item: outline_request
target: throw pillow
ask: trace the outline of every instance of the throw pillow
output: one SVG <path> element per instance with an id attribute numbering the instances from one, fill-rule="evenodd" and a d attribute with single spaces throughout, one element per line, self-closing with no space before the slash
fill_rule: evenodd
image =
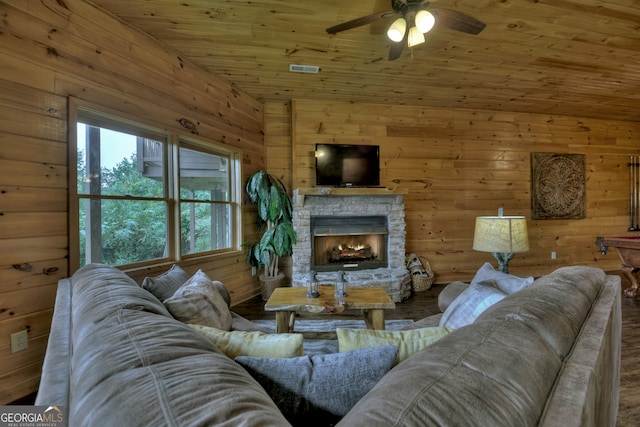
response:
<path id="1" fill-rule="evenodd" d="M 170 297 L 190 278 L 189 274 L 180 267 L 174 264 L 168 271 L 157 277 L 145 277 L 142 283 L 142 288 L 152 293 L 158 300 L 163 301 Z M 231 301 L 230 293 L 222 282 L 218 281 L 213 281 L 228 307 L 230 307 Z"/>
<path id="2" fill-rule="evenodd" d="M 231 297 L 229 292 L 226 287 L 222 282 L 216 280 L 212 280 L 213 284 L 214 284 L 228 307 L 232 306 L 231 305 Z"/>
<path id="3" fill-rule="evenodd" d="M 472 284 L 455 299 L 447 308 L 443 314 L 439 326 L 454 329 L 473 323 L 480 314 L 489 307 L 504 298 L 507 295 L 497 288 L 495 281 L 489 280 Z"/>
<path id="4" fill-rule="evenodd" d="M 173 296 L 163 301 L 164 305 L 175 318 L 185 323 L 203 325 L 213 327 L 224 330 L 230 330 L 232 325 L 232 319 L 229 308 L 219 292 L 217 287 L 204 272 L 200 270 L 178 289 Z"/>
<path id="5" fill-rule="evenodd" d="M 260 383 L 279 408 L 285 417 L 294 425 L 332 425 L 347 413 L 392 367 L 396 358 L 397 348 L 393 346 L 385 346 L 324 355 L 306 356 L 285 359 L 238 357 L 234 360 L 240 364 Z"/>
<path id="6" fill-rule="evenodd" d="M 531 276 L 524 278 L 522 278 L 496 270 L 494 268 L 491 264 L 487 262 L 478 270 L 471 282 L 472 285 L 483 281 L 490 280 L 495 281 L 499 290 L 506 294 L 511 294 L 520 290 L 524 289 L 529 286 L 534 282 L 534 278 Z"/>
<path id="7" fill-rule="evenodd" d="M 450 329 L 443 327 L 429 327 L 425 328 L 399 331 L 371 330 L 365 329 L 351 329 L 337 328 L 336 331 L 338 342 L 340 352 L 348 351 L 363 348 L 367 348 L 392 345 L 398 348 L 396 363 L 399 363 L 418 351 L 426 347 L 449 333 Z"/>
<path id="8" fill-rule="evenodd" d="M 168 271 L 157 277 L 146 277 L 142 283 L 142 288 L 153 294 L 159 301 L 163 301 L 171 296 L 190 278 L 189 274 L 180 267 L 174 264 Z"/>
<path id="9" fill-rule="evenodd" d="M 267 334 L 263 332 L 253 331 L 225 331 L 201 325 L 189 325 L 208 339 L 230 358 L 234 359 L 239 356 L 248 356 L 278 358 L 289 358 L 303 355 L 303 335 L 294 333 L 286 334 Z"/>

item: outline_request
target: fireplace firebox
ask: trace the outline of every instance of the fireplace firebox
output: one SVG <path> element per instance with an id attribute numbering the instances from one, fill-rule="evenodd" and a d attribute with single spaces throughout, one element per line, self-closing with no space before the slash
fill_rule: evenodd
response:
<path id="1" fill-rule="evenodd" d="M 312 269 L 316 271 L 361 270 L 362 269 L 388 268 L 387 249 L 388 228 L 386 216 L 316 216 L 311 218 L 312 254 Z"/>

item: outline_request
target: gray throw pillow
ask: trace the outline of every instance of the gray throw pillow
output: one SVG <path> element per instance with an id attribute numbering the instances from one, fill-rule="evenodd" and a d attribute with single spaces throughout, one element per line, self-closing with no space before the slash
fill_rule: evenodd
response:
<path id="1" fill-rule="evenodd" d="M 534 282 L 534 278 L 531 276 L 525 278 L 521 278 L 513 275 L 496 270 L 494 268 L 491 264 L 487 262 L 479 269 L 470 284 L 472 285 L 484 281 L 491 280 L 495 281 L 498 289 L 508 295 L 523 289 L 529 286 Z"/>
<path id="2" fill-rule="evenodd" d="M 229 308 L 214 283 L 202 270 L 197 270 L 199 271 L 178 289 L 173 296 L 162 301 L 174 318 L 188 324 L 194 324 L 207 326 L 226 331 L 230 331 L 232 324 L 232 320 Z"/>
<path id="3" fill-rule="evenodd" d="M 394 346 L 383 346 L 323 355 L 304 356 L 287 359 L 275 358 L 264 358 L 241 356 L 235 358 L 263 387 L 271 397 L 287 419 L 294 425 L 330 425 L 340 419 L 379 381 L 394 364 L 398 348 Z"/>
<path id="4" fill-rule="evenodd" d="M 180 267 L 174 264 L 168 271 L 157 277 L 146 277 L 142 283 L 142 288 L 150 292 L 161 302 L 172 296 L 185 282 L 189 280 L 190 275 Z"/>
<path id="5" fill-rule="evenodd" d="M 225 285 L 221 282 L 216 280 L 212 280 L 213 284 L 214 284 L 228 307 L 230 308 L 231 304 L 231 298 L 230 294 Z"/>
<path id="6" fill-rule="evenodd" d="M 142 288 L 150 292 L 160 301 L 164 301 L 174 295 L 177 290 L 186 282 L 190 279 L 190 275 L 180 267 L 174 264 L 168 271 L 157 277 L 145 277 L 142 283 Z M 223 283 L 219 281 L 212 281 L 229 308 L 231 305 L 231 297 L 229 292 Z"/>

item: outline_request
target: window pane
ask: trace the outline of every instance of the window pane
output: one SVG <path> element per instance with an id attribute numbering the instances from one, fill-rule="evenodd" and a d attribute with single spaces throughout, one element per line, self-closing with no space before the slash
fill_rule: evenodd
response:
<path id="1" fill-rule="evenodd" d="M 179 156 L 180 168 L 179 172 L 180 180 L 180 199 L 187 200 L 230 201 L 230 193 L 229 188 L 230 184 L 229 161 L 227 157 L 222 156 L 181 147 L 179 151 Z"/>
<path id="2" fill-rule="evenodd" d="M 99 127 L 78 123 L 77 160 L 78 194 L 107 195 L 160 198 L 164 196 L 164 143 L 156 140 Z"/>
<path id="3" fill-rule="evenodd" d="M 231 205 L 214 203 L 184 202 L 180 204 L 181 214 L 181 240 L 182 254 L 191 254 L 206 251 L 211 251 L 230 248 L 232 239 L 230 226 L 231 222 Z"/>
<path id="4" fill-rule="evenodd" d="M 104 200 L 82 198 L 79 202 L 80 253 L 81 265 L 85 265 L 93 262 L 111 265 L 122 265 L 129 264 L 166 257 L 167 237 L 167 205 L 165 201 L 129 200 Z"/>

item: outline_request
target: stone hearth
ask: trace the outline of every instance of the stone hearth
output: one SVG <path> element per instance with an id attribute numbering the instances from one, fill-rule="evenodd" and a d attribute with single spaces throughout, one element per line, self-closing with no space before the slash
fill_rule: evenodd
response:
<path id="1" fill-rule="evenodd" d="M 411 282 L 409 273 L 405 265 L 405 249 L 406 235 L 405 226 L 404 193 L 378 188 L 302 188 L 294 190 L 293 198 L 293 225 L 297 235 L 297 244 L 293 247 L 292 262 L 292 286 L 297 287 L 305 286 L 307 276 L 311 269 L 313 237 L 311 233 L 311 217 L 348 217 L 383 216 L 387 218 L 387 255 L 388 263 L 386 268 L 364 269 L 350 271 L 348 268 L 336 267 L 336 271 L 323 271 L 317 273 L 318 280 L 330 283 L 335 282 L 341 270 L 349 287 L 383 287 L 395 302 L 401 302 L 411 295 Z"/>

